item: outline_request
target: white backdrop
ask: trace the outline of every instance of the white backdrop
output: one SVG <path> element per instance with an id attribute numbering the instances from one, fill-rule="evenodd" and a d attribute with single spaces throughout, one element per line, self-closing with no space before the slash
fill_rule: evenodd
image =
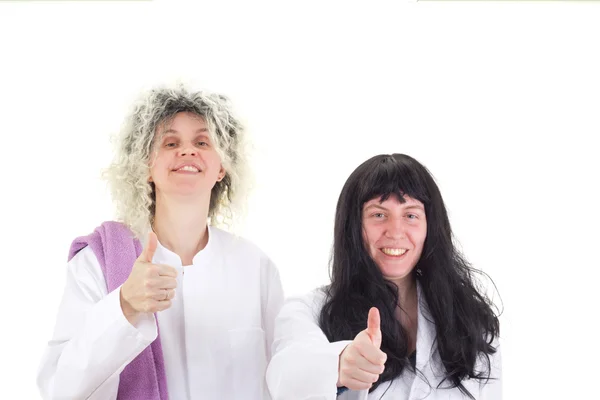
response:
<path id="1" fill-rule="evenodd" d="M 596 337 L 598 258 L 594 250 L 598 240 L 598 144 L 600 97 L 600 2 L 416 2 L 412 1 L 276 2 L 191 2 L 158 0 L 145 2 L 1 2 L 0 7 L 0 116 L 3 145 L 0 150 L 2 287 L 0 293 L 4 304 L 1 333 L 0 399 L 39 399 L 34 377 L 46 342 L 50 337 L 65 278 L 66 255 L 71 241 L 112 217 L 112 205 L 99 173 L 111 159 L 110 135 L 118 129 L 128 105 L 143 87 L 177 78 L 199 82 L 203 87 L 229 94 L 246 120 L 256 146 L 254 166 L 257 181 L 243 233 L 262 247 L 279 266 L 286 294 L 300 294 L 327 282 L 335 203 L 345 180 L 357 165 L 377 153 L 405 152 L 423 162 L 436 177 L 449 210 L 455 234 L 469 260 L 492 276 L 504 301 L 502 324 L 505 399 L 585 398 L 596 381 L 599 355 Z"/>

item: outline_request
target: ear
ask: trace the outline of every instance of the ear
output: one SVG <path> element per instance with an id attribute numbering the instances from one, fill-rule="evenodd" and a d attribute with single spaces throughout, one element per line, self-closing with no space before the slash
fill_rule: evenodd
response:
<path id="1" fill-rule="evenodd" d="M 218 175 L 217 182 L 220 182 L 225 177 L 226 173 L 226 172 L 222 165 Z"/>
<path id="2" fill-rule="evenodd" d="M 148 177 L 147 182 L 152 183 L 153 181 L 152 174 L 152 170 L 154 162 L 154 156 L 151 156 L 151 158 L 148 164 L 148 171 L 147 169 Z"/>

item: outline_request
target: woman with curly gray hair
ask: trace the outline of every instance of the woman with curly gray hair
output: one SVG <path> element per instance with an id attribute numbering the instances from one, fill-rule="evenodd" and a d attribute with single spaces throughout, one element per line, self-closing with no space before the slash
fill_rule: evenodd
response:
<path id="1" fill-rule="evenodd" d="M 243 128 L 224 96 L 177 86 L 172 88 L 156 88 L 144 94 L 124 123 L 115 160 L 105 173 L 116 205 L 118 221 L 105 222 L 90 235 L 74 239 L 69 256 L 67 281 L 52 340 L 48 344 L 38 375 L 38 386 L 45 399 L 137 399 L 152 400 L 201 398 L 236 399 L 262 399 L 268 396 L 264 382 L 265 369 L 270 357 L 274 320 L 283 302 L 283 294 L 277 269 L 267 256 L 252 243 L 216 227 L 230 224 L 243 201 L 247 175 Z"/>

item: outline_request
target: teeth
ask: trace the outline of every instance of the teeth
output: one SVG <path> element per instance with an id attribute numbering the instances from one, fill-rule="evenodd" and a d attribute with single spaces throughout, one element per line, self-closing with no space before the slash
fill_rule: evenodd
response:
<path id="1" fill-rule="evenodd" d="M 404 254 L 407 250 L 405 249 L 396 249 L 388 248 L 384 248 L 383 247 L 382 252 L 388 255 L 395 256 L 399 256 Z"/>
<path id="2" fill-rule="evenodd" d="M 196 168 L 192 166 L 185 166 L 179 169 L 180 170 L 194 172 L 198 172 L 200 171 Z"/>

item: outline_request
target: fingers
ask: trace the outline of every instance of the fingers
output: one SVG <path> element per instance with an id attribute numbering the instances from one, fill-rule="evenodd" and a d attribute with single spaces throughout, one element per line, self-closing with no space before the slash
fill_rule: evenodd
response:
<path id="1" fill-rule="evenodd" d="M 353 343 L 352 348 L 349 348 L 347 353 L 344 354 L 344 365 L 354 366 L 367 372 L 379 374 L 383 372 L 385 362 L 387 359 L 386 353 L 374 347 L 368 338 L 364 331 L 359 334 Z"/>
<path id="2" fill-rule="evenodd" d="M 365 359 L 372 364 L 377 365 L 384 365 L 387 359 L 386 353 L 380 350 L 372 345 L 368 346 L 359 346 L 358 350 L 364 359 Z"/>
<path id="3" fill-rule="evenodd" d="M 166 310 L 166 309 L 170 308 L 172 303 L 171 300 L 157 301 L 153 300 L 149 305 L 145 311 L 145 312 L 149 313 L 153 313 Z"/>
<path id="4" fill-rule="evenodd" d="M 157 302 L 156 312 L 161 311 L 163 311 L 171 307 L 172 303 L 171 300 L 164 300 L 166 301 L 161 301 Z"/>
<path id="5" fill-rule="evenodd" d="M 163 264 L 155 264 L 144 262 L 143 271 L 144 276 L 148 279 L 153 279 L 158 276 L 163 277 L 175 278 L 179 275 L 177 269 L 171 266 Z"/>
<path id="6" fill-rule="evenodd" d="M 371 373 L 358 369 L 354 369 L 351 374 L 348 374 L 347 377 L 349 378 L 368 385 L 369 388 L 374 382 L 376 382 L 379 378 L 379 374 L 375 374 Z"/>
<path id="7" fill-rule="evenodd" d="M 357 380 L 370 383 L 375 382 L 378 378 L 379 374 L 383 372 L 383 365 L 374 365 L 367 360 L 359 353 L 357 349 L 351 349 L 344 357 L 340 365 L 340 374 L 342 374 L 349 378 L 357 379 Z"/>
<path id="8" fill-rule="evenodd" d="M 151 299 L 155 301 L 161 301 L 166 300 L 165 294 L 166 290 L 161 290 L 156 293 L 150 296 Z"/>
<path id="9" fill-rule="evenodd" d="M 359 333 L 355 339 L 353 343 L 356 350 L 359 354 L 369 362 L 376 365 L 383 365 L 387 359 L 386 353 L 382 351 L 373 344 L 369 335 L 366 330 Z M 360 357 L 356 357 L 357 360 Z"/>
<path id="10" fill-rule="evenodd" d="M 177 287 L 177 280 L 171 277 L 159 276 L 157 279 L 152 281 L 152 282 L 157 289 L 173 289 Z"/>
<path id="11" fill-rule="evenodd" d="M 154 280 L 148 282 L 147 296 L 155 300 L 160 301 L 164 300 L 167 298 L 174 298 L 175 288 L 177 287 L 177 283 L 176 279 L 168 277 L 159 277 L 158 279 Z M 167 292 L 172 293 L 169 297 L 164 295 Z"/>
<path id="12" fill-rule="evenodd" d="M 363 357 L 357 357 L 357 359 L 355 363 L 356 365 L 359 369 L 372 374 L 376 374 L 378 375 L 384 372 L 385 367 L 383 363 L 373 363 L 371 362 L 367 359 Z"/>
<path id="13" fill-rule="evenodd" d="M 162 264 L 155 264 L 158 268 L 158 274 L 161 276 L 171 277 L 175 278 L 179 275 L 177 269 L 171 266 Z"/>
<path id="14" fill-rule="evenodd" d="M 380 326 L 380 315 L 378 310 L 376 307 L 372 307 L 369 311 L 368 315 L 367 328 L 367 332 L 371 339 L 373 345 L 379 349 L 381 346 L 382 336 Z"/>
<path id="15" fill-rule="evenodd" d="M 175 289 L 161 289 L 155 294 L 151 296 L 152 299 L 156 301 L 164 301 L 173 299 L 175 296 Z"/>
<path id="16" fill-rule="evenodd" d="M 162 301 L 171 300 L 175 297 L 175 291 L 174 289 L 169 289 L 167 295 L 167 299 L 165 300 Z"/>
<path id="17" fill-rule="evenodd" d="M 352 390 L 363 390 L 370 389 L 372 385 L 372 383 L 362 382 L 355 379 L 349 378 L 348 378 L 344 381 L 344 385 L 348 388 Z"/>
<path id="18" fill-rule="evenodd" d="M 148 235 L 147 245 L 140 255 L 139 259 L 146 262 L 151 263 L 154 256 L 154 254 L 156 250 L 158 241 L 157 240 L 156 234 L 154 232 L 150 231 Z"/>
<path id="19" fill-rule="evenodd" d="M 152 277 L 144 279 L 144 283 L 146 290 L 146 294 L 152 295 L 161 290 L 162 289 L 173 289 L 177 287 L 177 281 L 175 278 L 163 276 L 156 277 Z"/>
<path id="20" fill-rule="evenodd" d="M 358 334 L 352 343 L 346 347 L 340 356 L 339 373 L 339 381 L 349 388 L 355 390 L 369 389 L 379 378 L 380 374 L 384 372 L 387 355 L 373 344 L 366 329 Z M 371 328 L 377 324 L 369 324 Z M 375 319 L 370 322 L 377 322 Z"/>

